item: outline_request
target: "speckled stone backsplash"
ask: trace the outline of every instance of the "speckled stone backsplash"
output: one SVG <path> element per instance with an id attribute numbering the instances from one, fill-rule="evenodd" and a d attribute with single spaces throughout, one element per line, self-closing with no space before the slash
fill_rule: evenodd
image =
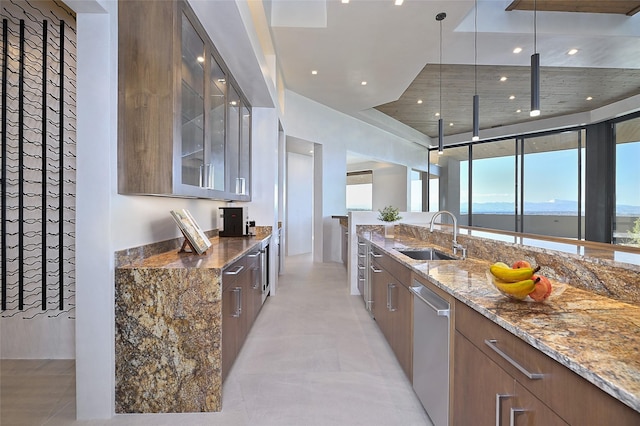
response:
<path id="1" fill-rule="evenodd" d="M 640 265 L 618 262 L 605 257 L 609 253 L 600 253 L 592 248 L 593 256 L 588 253 L 584 256 L 576 246 L 576 254 L 556 250 L 512 243 L 465 235 L 458 235 L 458 242 L 467 248 L 468 257 L 494 262 L 499 261 L 511 264 L 517 260 L 526 260 L 541 267 L 540 274 L 561 282 L 611 298 L 636 305 L 640 305 Z M 452 242 L 452 235 L 450 226 L 441 231 L 436 229 L 432 234 L 427 227 L 404 224 L 396 225 L 396 233 L 399 237 L 403 235 L 450 249 Z M 375 232 L 382 232 L 371 229 Z"/>

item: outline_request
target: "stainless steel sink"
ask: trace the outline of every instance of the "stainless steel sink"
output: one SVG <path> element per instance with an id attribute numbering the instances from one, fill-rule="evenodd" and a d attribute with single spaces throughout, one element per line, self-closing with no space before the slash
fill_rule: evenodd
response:
<path id="1" fill-rule="evenodd" d="M 459 260 L 457 258 L 434 249 L 430 248 L 426 248 L 424 249 L 414 249 L 398 250 L 398 252 L 416 260 Z"/>

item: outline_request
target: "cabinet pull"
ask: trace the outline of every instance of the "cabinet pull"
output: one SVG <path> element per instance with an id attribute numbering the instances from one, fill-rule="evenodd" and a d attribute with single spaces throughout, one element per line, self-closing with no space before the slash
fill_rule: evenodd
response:
<path id="1" fill-rule="evenodd" d="M 232 317 L 236 318 L 240 317 L 240 316 L 242 312 L 242 288 L 240 287 L 236 287 L 231 290 L 235 293 L 236 301 L 235 305 L 236 305 L 235 311 L 232 315 Z"/>
<path id="2" fill-rule="evenodd" d="M 527 410 L 519 408 L 511 408 L 510 413 L 510 417 L 509 426 L 515 426 L 515 418 L 517 415 L 525 413 Z"/>
<path id="3" fill-rule="evenodd" d="M 247 257 L 250 258 L 254 258 L 259 256 L 261 252 L 260 250 L 259 250 L 254 253 L 247 254 Z"/>
<path id="4" fill-rule="evenodd" d="M 236 275 L 240 273 L 244 268 L 244 266 L 238 266 L 233 269 L 235 270 L 225 271 L 224 274 L 227 275 Z"/>
<path id="5" fill-rule="evenodd" d="M 371 250 L 370 255 L 375 258 L 380 258 L 384 256 L 381 254 L 375 253 L 373 250 L 372 252 Z"/>
<path id="6" fill-rule="evenodd" d="M 366 246 L 366 243 L 364 243 L 358 242 L 358 246 L 362 247 Z"/>
<path id="7" fill-rule="evenodd" d="M 514 395 L 504 394 L 496 394 L 495 418 L 496 422 L 495 421 L 496 426 L 501 426 L 501 404 L 503 399 L 507 399 L 513 396 Z"/>
<path id="8" fill-rule="evenodd" d="M 393 306 L 393 301 L 392 297 L 393 289 L 396 288 L 396 285 L 392 283 L 388 283 L 387 286 L 387 306 L 388 310 L 393 312 L 397 310 L 398 309 Z"/>
<path id="9" fill-rule="evenodd" d="M 362 265 L 358 265 L 357 268 L 359 270 L 365 270 L 366 268 L 366 267 Z"/>
<path id="10" fill-rule="evenodd" d="M 542 379 L 544 376 L 544 374 L 538 373 L 532 373 L 527 370 L 512 358 L 501 350 L 496 346 L 498 340 L 492 339 L 485 339 L 484 341 L 486 345 L 494 351 L 500 356 L 517 369 L 528 378 L 532 380 Z"/>
<path id="11" fill-rule="evenodd" d="M 376 273 L 381 273 L 382 271 L 382 269 L 376 269 L 375 266 L 371 265 L 370 267 L 373 272 Z"/>

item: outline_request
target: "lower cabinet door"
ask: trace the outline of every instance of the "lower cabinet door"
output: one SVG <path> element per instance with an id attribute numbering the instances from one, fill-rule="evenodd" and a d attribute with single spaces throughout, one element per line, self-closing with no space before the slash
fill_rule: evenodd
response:
<path id="1" fill-rule="evenodd" d="M 235 279 L 233 282 L 225 287 L 222 294 L 222 379 L 225 380 L 238 353 L 239 349 L 239 340 L 241 325 L 241 307 L 242 289 L 236 285 Z"/>
<path id="2" fill-rule="evenodd" d="M 393 310 L 391 313 L 392 317 L 392 347 L 399 362 L 409 380 L 412 381 L 413 372 L 412 368 L 413 350 L 413 330 L 412 326 L 413 320 L 413 297 L 409 289 L 400 283 L 397 283 L 390 293 L 391 298 L 390 305 Z"/>
<path id="3" fill-rule="evenodd" d="M 491 360 L 465 337 L 460 332 L 455 331 L 453 415 L 453 424 L 461 426 L 478 425 L 509 425 L 510 410 L 515 393 L 515 380 Z"/>
<path id="4" fill-rule="evenodd" d="M 568 424 L 553 411 L 516 381 L 515 388 L 515 397 L 513 398 L 510 413 L 510 425 L 525 426 L 531 426 L 535 425 L 546 426 L 564 426 Z"/>

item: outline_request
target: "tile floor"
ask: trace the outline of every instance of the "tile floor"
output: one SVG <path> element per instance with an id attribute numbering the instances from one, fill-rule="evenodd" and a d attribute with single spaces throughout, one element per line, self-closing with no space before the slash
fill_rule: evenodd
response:
<path id="1" fill-rule="evenodd" d="M 334 263 L 325 264 L 313 263 L 308 255 L 287 257 L 284 275 L 280 276 L 278 294 L 268 299 L 251 331 L 223 389 L 223 410 L 219 413 L 138 415 L 117 415 L 109 420 L 75 421 L 75 382 L 74 361 L 61 360 L 1 360 L 0 426 L 63 425 L 271 425 L 286 426 L 345 425 L 430 425 L 429 420 L 377 326 L 365 311 L 361 297 L 347 295 L 346 270 L 342 264 Z"/>

